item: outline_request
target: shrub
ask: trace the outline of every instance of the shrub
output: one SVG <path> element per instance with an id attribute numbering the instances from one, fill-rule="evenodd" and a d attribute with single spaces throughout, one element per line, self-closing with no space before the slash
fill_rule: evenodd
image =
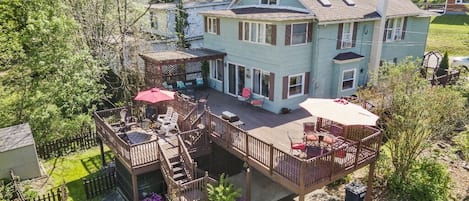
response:
<path id="1" fill-rule="evenodd" d="M 220 178 L 220 180 L 218 186 L 214 186 L 210 184 L 207 185 L 208 195 L 208 199 L 211 201 L 236 201 L 236 199 L 240 197 L 241 193 L 240 189 L 235 187 L 232 183 L 228 182 L 224 174 L 222 174 Z"/>
<path id="2" fill-rule="evenodd" d="M 160 195 L 156 193 L 150 193 L 152 194 L 148 197 L 147 197 L 142 201 L 163 201 L 163 197 Z"/>
<path id="3" fill-rule="evenodd" d="M 392 175 L 389 180 L 389 187 L 394 196 L 401 200 L 427 201 L 430 200 L 448 200 L 449 195 L 450 179 L 447 169 L 442 165 L 433 160 L 425 159 L 418 162 L 409 170 L 409 175 L 405 182 L 402 178 L 395 174 Z"/>
<path id="4" fill-rule="evenodd" d="M 436 71 L 437 76 L 447 75 L 448 73 L 449 63 L 449 59 L 448 54 L 446 51 L 445 53 L 440 64 L 437 73 Z"/>

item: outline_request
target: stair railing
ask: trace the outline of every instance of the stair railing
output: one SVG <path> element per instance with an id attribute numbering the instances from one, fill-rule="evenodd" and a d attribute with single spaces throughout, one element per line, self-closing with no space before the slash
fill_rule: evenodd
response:
<path id="1" fill-rule="evenodd" d="M 196 164 L 190 155 L 188 150 L 183 141 L 181 135 L 177 135 L 178 143 L 178 151 L 179 155 L 181 158 L 184 169 L 185 170 L 188 177 L 189 181 L 196 179 L 195 174 L 196 167 L 197 165 Z"/>

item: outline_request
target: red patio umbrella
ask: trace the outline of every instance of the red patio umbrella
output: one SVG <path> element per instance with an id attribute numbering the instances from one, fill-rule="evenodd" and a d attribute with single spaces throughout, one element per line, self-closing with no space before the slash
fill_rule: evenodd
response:
<path id="1" fill-rule="evenodd" d="M 139 92 L 138 93 L 134 100 L 138 100 L 147 102 L 151 103 L 155 103 L 163 101 L 173 100 L 175 92 L 165 90 L 161 90 L 158 88 L 151 88 L 151 89 Z"/>

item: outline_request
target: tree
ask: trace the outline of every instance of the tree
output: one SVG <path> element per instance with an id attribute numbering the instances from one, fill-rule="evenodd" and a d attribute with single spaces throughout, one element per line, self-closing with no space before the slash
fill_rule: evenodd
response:
<path id="1" fill-rule="evenodd" d="M 417 62 L 407 60 L 395 66 L 391 65 L 384 65 L 379 71 L 377 85 L 360 90 L 358 94 L 360 99 L 371 100 L 377 104 L 377 113 L 381 117 L 383 133 L 388 141 L 383 147 L 386 153 L 389 153 L 391 158 L 391 164 L 394 169 L 394 174 L 404 183 L 408 182 L 409 171 L 415 164 L 422 152 L 431 144 L 431 140 L 435 138 L 452 135 L 452 129 L 460 122 L 464 121 L 466 117 L 464 105 L 466 101 L 459 92 L 449 89 L 441 87 L 431 87 L 427 80 L 421 78 L 419 72 Z"/>
<path id="2" fill-rule="evenodd" d="M 41 141 L 59 135 L 71 135 L 76 133 L 82 125 L 91 122 L 90 113 L 102 94 L 103 87 L 98 83 L 103 71 L 89 55 L 88 47 L 82 45 L 77 34 L 75 21 L 66 15 L 69 9 L 59 0 L 45 0 L 29 1 L 13 0 L 11 1 L 1 1 L 0 23 L 2 27 L 2 33 L 0 37 L 0 49 L 9 51 L 2 51 L 0 64 L 1 68 L 0 87 L 0 102 L 4 103 L 6 107 L 0 107 L 1 127 L 9 126 L 21 123 L 29 122 L 37 141 Z"/>
<path id="3" fill-rule="evenodd" d="M 436 73 L 438 77 L 441 76 L 446 75 L 448 74 L 449 62 L 448 52 L 446 51 L 443 57 L 438 69 Z"/>
<path id="4" fill-rule="evenodd" d="M 224 174 L 222 174 L 220 178 L 220 180 L 218 186 L 214 186 L 211 184 L 207 184 L 208 195 L 208 199 L 211 201 L 235 201 L 241 194 L 241 193 L 240 189 L 236 188 L 233 184 L 228 182 Z"/>
<path id="5" fill-rule="evenodd" d="M 184 7 L 183 2 L 182 0 L 178 0 L 177 4 L 176 5 L 177 10 L 176 15 L 176 24 L 175 31 L 178 39 L 177 42 L 177 47 L 184 49 L 184 48 L 188 48 L 190 44 L 186 41 L 185 36 L 185 32 L 188 25 L 187 19 L 188 15 L 185 8 Z"/>

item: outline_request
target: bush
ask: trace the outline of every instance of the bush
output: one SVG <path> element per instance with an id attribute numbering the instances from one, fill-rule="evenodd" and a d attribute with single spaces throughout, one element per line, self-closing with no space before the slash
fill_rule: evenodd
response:
<path id="1" fill-rule="evenodd" d="M 388 183 L 391 191 L 396 198 L 400 200 L 429 201 L 427 200 L 448 200 L 449 195 L 450 179 L 447 169 L 442 165 L 433 160 L 425 159 L 418 162 L 409 170 L 409 175 L 407 181 L 403 181 L 402 178 L 395 174 L 391 176 Z"/>
<path id="2" fill-rule="evenodd" d="M 210 184 L 207 185 L 208 195 L 208 199 L 211 201 L 234 201 L 239 198 L 241 194 L 241 190 L 233 185 L 233 184 L 227 181 L 225 176 L 223 173 L 220 178 L 220 180 L 218 186 L 214 186 Z"/>

